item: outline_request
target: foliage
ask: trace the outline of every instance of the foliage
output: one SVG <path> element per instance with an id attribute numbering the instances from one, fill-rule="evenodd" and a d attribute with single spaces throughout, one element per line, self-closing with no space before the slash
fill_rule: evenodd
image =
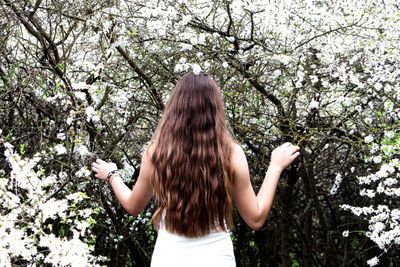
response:
<path id="1" fill-rule="evenodd" d="M 261 231 L 252 232 L 237 215 L 233 236 L 238 266 L 362 266 L 377 263 L 388 266 L 399 265 L 398 247 L 398 179 L 398 141 L 400 54 L 400 24 L 398 3 L 394 0 L 376 1 L 257 1 L 173 1 L 169 0 L 155 1 L 93 1 L 20 1 L 0 0 L 0 123 L 1 127 L 0 158 L 0 203 L 1 207 L 0 236 L 1 265 L 80 265 L 81 260 L 113 266 L 149 266 L 156 235 L 149 222 L 154 207 L 152 203 L 138 218 L 129 217 L 117 203 L 109 189 L 90 176 L 89 163 L 97 157 L 114 160 L 125 174 L 127 184 L 132 187 L 138 175 L 142 150 L 151 137 L 173 85 L 184 72 L 201 68 L 217 80 L 225 100 L 228 120 L 232 131 L 246 151 L 255 188 L 259 186 L 264 176 L 272 148 L 285 141 L 294 142 L 303 148 L 300 160 L 282 177 L 270 219 Z M 72 250 L 59 250 L 56 256 L 50 244 Z M 351 233 L 344 238 L 343 231 Z"/>

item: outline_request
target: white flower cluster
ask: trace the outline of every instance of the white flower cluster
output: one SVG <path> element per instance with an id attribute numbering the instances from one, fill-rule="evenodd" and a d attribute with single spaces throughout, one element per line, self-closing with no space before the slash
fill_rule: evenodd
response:
<path id="1" fill-rule="evenodd" d="M 192 70 L 195 75 L 199 75 L 202 70 L 200 66 L 197 64 L 193 64 L 192 66 Z"/>
<path id="2" fill-rule="evenodd" d="M 379 196 L 378 201 L 379 199 L 392 198 L 395 202 L 400 196 L 400 133 L 393 131 L 387 131 L 383 140 L 377 142 L 371 135 L 365 137 L 365 142 L 369 144 L 371 155 L 366 161 L 375 164 L 381 164 L 377 172 L 365 176 L 359 177 L 358 181 L 361 187 L 360 195 L 372 199 Z M 385 251 L 393 244 L 400 245 L 400 209 L 396 206 L 391 206 L 388 204 L 381 204 L 381 205 L 365 207 L 356 207 L 349 205 L 342 205 L 342 209 L 351 211 L 354 215 L 362 217 L 368 220 L 369 226 L 366 236 L 376 243 L 379 248 Z M 379 257 L 374 257 L 367 262 L 371 266 L 376 266 L 379 262 Z"/>
<path id="3" fill-rule="evenodd" d="M 92 106 L 90 106 L 85 109 L 86 119 L 89 123 L 89 121 L 98 122 L 100 121 L 100 117 L 97 114 L 97 113 Z"/>
<path id="4" fill-rule="evenodd" d="M 371 259 L 367 261 L 367 264 L 372 267 L 372 266 L 376 266 L 379 262 L 378 256 L 377 258 L 376 256 Z"/>
<path id="5" fill-rule="evenodd" d="M 369 222 L 369 231 L 366 232 L 366 235 L 377 244 L 379 248 L 385 251 L 392 244 L 400 244 L 400 209 L 391 209 L 385 205 L 380 205 L 375 208 L 371 206 L 369 207 L 355 207 L 348 205 L 342 205 L 341 207 L 345 210 L 349 210 L 357 216 L 362 216 L 368 218 Z"/>
<path id="6" fill-rule="evenodd" d="M 54 147 L 54 151 L 55 151 L 57 155 L 62 155 L 67 153 L 67 151 L 66 147 L 62 144 L 58 144 Z"/>
<path id="7" fill-rule="evenodd" d="M 86 145 L 82 143 L 79 143 L 75 148 L 74 150 L 75 154 L 81 157 L 82 158 L 86 157 L 91 155 L 91 153 Z"/>
<path id="8" fill-rule="evenodd" d="M 0 266 L 10 266 L 13 258 L 20 257 L 32 265 L 42 262 L 56 266 L 97 266 L 97 261 L 103 261 L 105 257 L 96 257 L 91 254 L 93 248 L 80 239 L 87 235 L 88 220 L 92 213 L 93 209 L 83 209 L 78 212 L 70 208 L 80 203 L 86 196 L 80 192 L 72 193 L 61 199 L 52 198 L 45 188 L 50 184 L 56 184 L 57 175 L 44 176 L 43 171 L 35 171 L 35 168 L 40 169 L 39 163 L 41 155 L 37 155 L 30 159 L 22 159 L 14 150 L 12 145 L 5 143 L 5 156 L 12 170 L 9 178 L 0 178 L 0 205 L 2 212 L 0 219 Z M 52 233 L 48 234 L 42 230 L 46 228 L 52 229 L 52 225 L 45 221 L 49 220 L 67 221 L 73 235 L 72 239 L 57 236 Z M 43 248 L 47 248 L 45 253 L 41 252 Z M 23 189 L 26 194 L 19 194 Z"/>
<path id="9" fill-rule="evenodd" d="M 331 196 L 332 195 L 336 194 L 337 191 L 342 181 L 342 175 L 339 173 L 337 173 L 335 178 L 334 185 L 332 187 L 330 191 Z"/>
<path id="10" fill-rule="evenodd" d="M 42 247 L 46 247 L 50 249 L 50 253 L 44 258 L 44 262 L 52 264 L 54 266 L 86 266 L 96 258 L 90 254 L 92 250 L 87 244 L 82 242 L 79 238 L 80 234 L 76 231 L 73 232 L 73 238 L 69 240 L 65 238 L 59 238 L 52 234 L 46 235 L 41 237 L 39 245 Z"/>

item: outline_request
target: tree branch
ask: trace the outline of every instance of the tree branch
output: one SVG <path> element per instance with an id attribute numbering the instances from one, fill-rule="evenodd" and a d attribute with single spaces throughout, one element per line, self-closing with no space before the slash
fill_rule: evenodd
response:
<path id="1" fill-rule="evenodd" d="M 157 107 L 161 110 L 165 109 L 164 108 L 164 104 L 162 100 L 161 96 L 155 88 L 154 89 L 153 83 L 149 76 L 145 74 L 135 62 L 121 46 L 117 46 L 116 48 L 117 50 L 121 55 L 128 63 L 131 68 L 141 77 L 148 86 L 153 97 L 156 102 Z"/>

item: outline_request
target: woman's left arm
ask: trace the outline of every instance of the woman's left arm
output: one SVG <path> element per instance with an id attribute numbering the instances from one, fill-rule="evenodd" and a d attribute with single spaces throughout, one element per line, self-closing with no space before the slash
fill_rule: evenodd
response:
<path id="1" fill-rule="evenodd" d="M 118 200 L 126 211 L 131 215 L 136 216 L 145 208 L 152 197 L 152 187 L 150 183 L 150 179 L 151 161 L 148 147 L 143 154 L 141 164 L 139 176 L 132 190 L 127 187 L 118 173 L 112 174 L 109 181 Z M 92 171 L 96 173 L 95 177 L 105 181 L 109 173 L 117 169 L 116 163 L 106 162 L 98 158 L 95 162 L 92 163 Z"/>

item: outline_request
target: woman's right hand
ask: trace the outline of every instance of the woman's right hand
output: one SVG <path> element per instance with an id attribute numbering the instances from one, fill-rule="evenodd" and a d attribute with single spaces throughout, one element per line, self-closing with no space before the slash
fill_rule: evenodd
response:
<path id="1" fill-rule="evenodd" d="M 272 153 L 271 154 L 271 161 L 270 166 L 277 168 L 282 171 L 290 165 L 300 154 L 299 149 L 300 151 L 300 147 L 294 145 L 288 142 L 274 149 Z"/>

